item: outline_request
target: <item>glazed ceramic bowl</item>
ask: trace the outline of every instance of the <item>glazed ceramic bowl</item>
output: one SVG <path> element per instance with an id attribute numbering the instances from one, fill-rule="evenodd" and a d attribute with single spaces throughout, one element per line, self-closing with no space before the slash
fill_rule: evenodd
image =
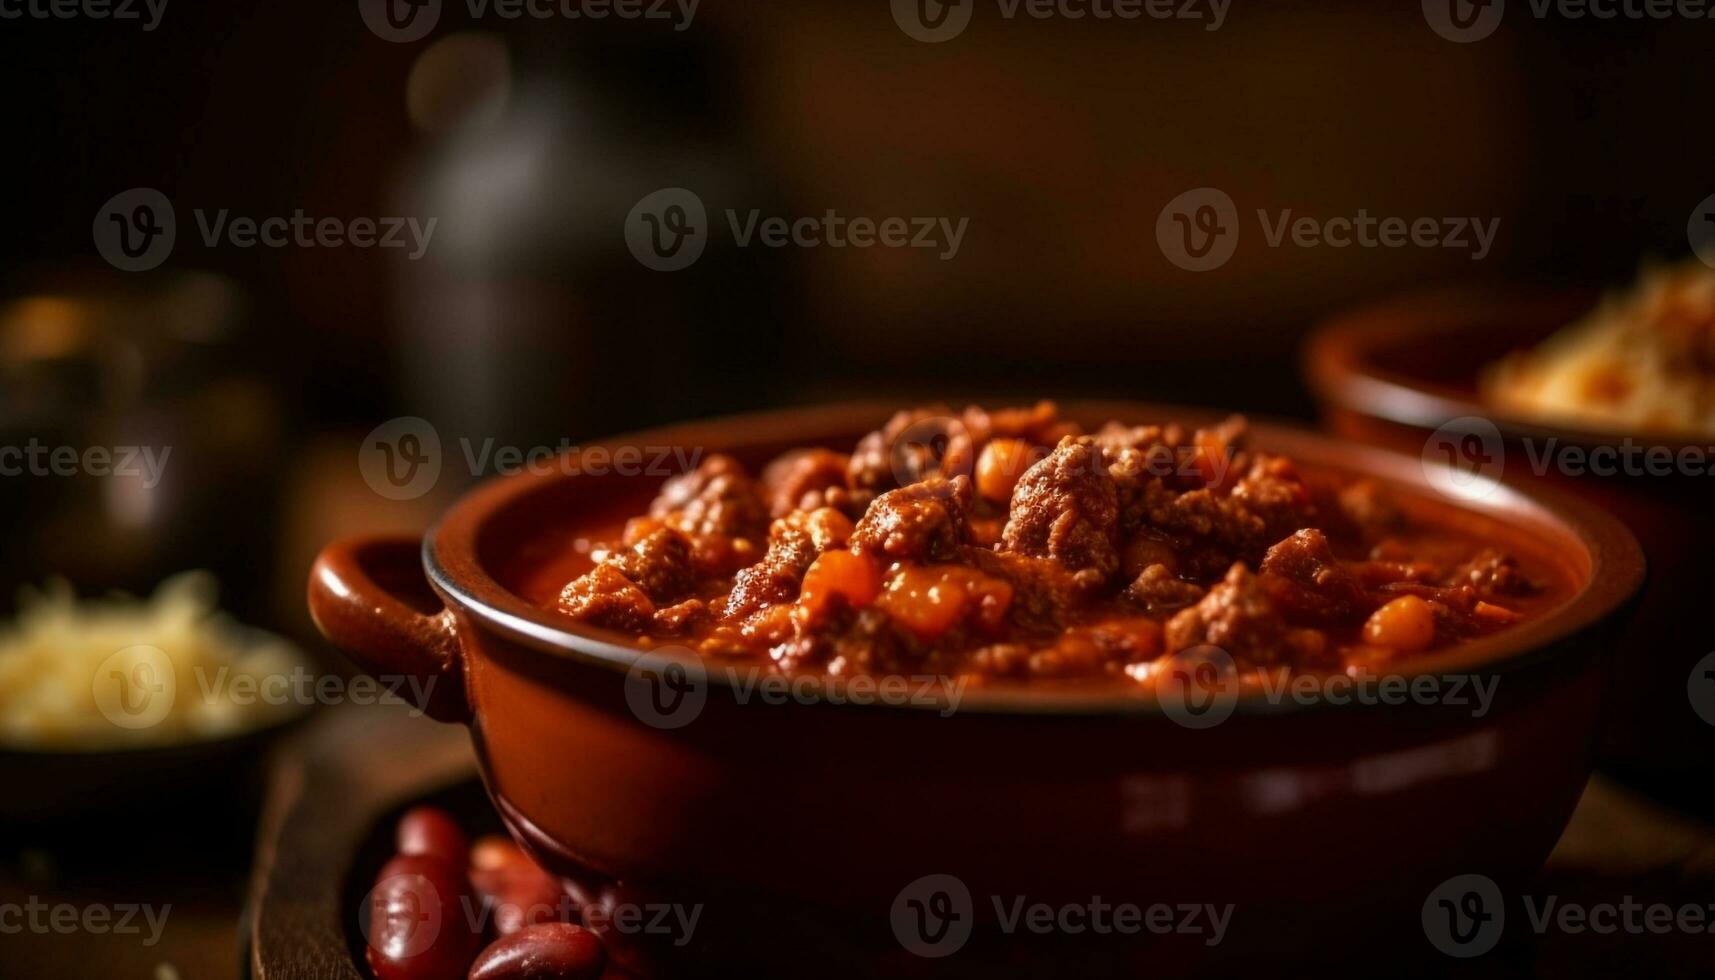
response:
<path id="1" fill-rule="evenodd" d="M 1640 433 L 1602 432 L 1513 415 L 1484 404 L 1476 382 L 1481 369 L 1510 351 L 1531 346 L 1589 311 L 1599 297 L 1584 291 L 1493 289 L 1481 291 L 1449 291 L 1405 297 L 1343 316 L 1317 329 L 1307 350 L 1306 371 L 1332 431 L 1341 436 L 1445 461 L 1449 444 L 1464 462 L 1507 481 L 1570 491 L 1624 521 L 1641 542 L 1652 570 L 1635 615 L 1620 638 L 1610 716 L 1603 733 L 1602 765 L 1658 795 L 1707 812 L 1715 812 L 1715 729 L 1697 713 L 1698 683 L 1708 687 L 1703 709 L 1715 713 L 1715 682 L 1701 677 L 1701 662 L 1715 650 L 1715 620 L 1706 615 L 1701 584 L 1708 577 L 1703 563 L 1715 547 L 1715 509 L 1708 504 L 1715 481 L 1715 443 Z M 1705 461 L 1688 468 L 1681 459 Z"/>
<path id="2" fill-rule="evenodd" d="M 324 633 L 370 671 L 435 680 L 434 716 L 470 727 L 490 793 L 514 835 L 589 904 L 695 903 L 705 911 L 694 944 L 615 936 L 616 956 L 638 973 L 681 969 L 712 949 L 767 970 L 805 962 L 929 964 L 901 949 L 912 920 L 925 875 L 952 875 L 978 929 L 955 963 L 978 963 L 985 947 L 1016 967 L 1019 943 L 982 943 L 999 909 L 1020 896 L 1051 903 L 1208 903 L 1236 908 L 1224 950 L 1269 950 L 1334 938 L 1349 943 L 1354 924 L 1385 915 L 1423 940 L 1417 916 L 1427 890 L 1453 874 L 1484 873 L 1503 880 L 1535 870 L 1555 842 L 1586 779 L 1612 619 L 1642 580 L 1641 552 L 1624 528 L 1592 507 L 1553 493 L 1502 488 L 1449 516 L 1468 532 L 1493 535 L 1556 564 L 1573 586 L 1570 599 L 1531 622 L 1412 665 L 1403 677 L 1456 675 L 1493 685 L 1493 705 L 1479 715 L 1469 703 L 1301 704 L 1238 696 L 1224 720 L 1204 725 L 1152 695 L 969 690 L 951 715 L 935 705 L 858 705 L 812 694 L 773 702 L 745 693 L 688 654 L 642 650 L 626 637 L 573 622 L 518 595 L 518 570 L 568 541 L 595 516 L 639 509 L 661 478 L 553 474 L 509 476 L 475 489 L 424 538 L 339 541 L 323 552 L 309 579 L 309 606 Z M 885 406 L 859 405 L 732 418 L 623 437 L 603 447 L 669 445 L 732 453 L 754 467 L 792 445 L 848 446 L 890 414 Z M 1374 477 L 1426 507 L 1440 508 L 1419 460 L 1278 426 L 1258 425 L 1252 441 L 1319 470 Z M 1127 404 L 1072 404 L 1064 412 L 1080 422 L 1206 420 L 1208 412 Z M 658 678 L 677 674 L 699 700 L 691 717 L 663 722 Z M 1202 936 L 1155 937 L 1155 965 L 1218 955 Z"/>

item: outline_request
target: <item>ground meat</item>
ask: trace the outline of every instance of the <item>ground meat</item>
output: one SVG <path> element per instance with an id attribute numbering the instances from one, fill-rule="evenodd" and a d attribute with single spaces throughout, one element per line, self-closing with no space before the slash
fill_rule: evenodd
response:
<path id="1" fill-rule="evenodd" d="M 1397 530 L 1406 524 L 1403 513 L 1374 480 L 1361 480 L 1338 489 L 1336 496 L 1338 511 L 1352 524 L 1356 537 L 1378 537 Z"/>
<path id="2" fill-rule="evenodd" d="M 1229 537 L 1229 542 L 1244 555 L 1252 555 L 1293 532 L 1313 525 L 1316 515 L 1308 488 L 1290 461 L 1284 458 L 1259 454 L 1244 477 L 1232 488 L 1229 499 L 1232 510 L 1248 515 L 1260 523 L 1261 533 L 1240 533 Z"/>
<path id="3" fill-rule="evenodd" d="M 1169 652 L 1177 652 L 1201 645 L 1212 645 L 1224 651 L 1242 664 L 1258 666 L 1272 665 L 1290 660 L 1287 624 L 1257 577 L 1242 564 L 1235 563 L 1224 578 L 1196 605 L 1181 611 L 1168 621 L 1165 632 L 1166 647 Z"/>
<path id="4" fill-rule="evenodd" d="M 684 535 L 670 528 L 662 527 L 646 535 L 626 549 L 616 552 L 607 561 L 657 603 L 670 603 L 682 597 L 692 589 L 694 578 L 690 543 Z"/>
<path id="5" fill-rule="evenodd" d="M 619 541 L 580 545 L 534 594 L 581 621 L 667 638 L 710 656 L 750 658 L 765 670 L 820 670 L 834 675 L 922 673 L 1148 684 L 1159 672 L 1132 666 L 1203 645 L 1219 646 L 1244 669 L 1342 670 L 1485 635 L 1529 616 L 1548 599 L 1514 560 L 1490 548 L 1500 541 L 1417 519 L 1417 506 L 1397 506 L 1384 486 L 1312 468 L 1306 481 L 1287 460 L 1247 448 L 1241 417 L 1208 427 L 1106 425 L 1088 437 L 1047 403 L 992 412 L 934 407 L 898 413 L 847 457 L 833 448 L 798 449 L 776 458 L 754 481 L 733 457 L 714 456 L 662 488 L 649 513 L 629 520 Z M 1434 616 L 1433 640 L 1425 645 L 1424 605 L 1409 600 L 1381 618 L 1374 611 L 1404 596 L 1417 596 Z"/>
<path id="6" fill-rule="evenodd" d="M 738 572 L 724 610 L 725 620 L 738 621 L 765 607 L 794 600 L 798 596 L 805 572 L 818 554 L 830 549 L 844 547 L 852 532 L 850 521 L 837 511 L 825 508 L 814 512 L 796 511 L 773 522 L 770 528 L 768 549 L 760 561 Z"/>
<path id="7" fill-rule="evenodd" d="M 1366 616 L 1383 602 L 1371 595 L 1355 575 L 1337 559 L 1326 536 L 1319 529 L 1305 529 L 1292 534 L 1269 549 L 1261 565 L 1264 587 L 1273 599 L 1294 621 L 1329 625 L 1354 622 Z"/>
<path id="8" fill-rule="evenodd" d="M 759 538 L 767 528 L 768 512 L 759 488 L 735 459 L 724 455 L 714 455 L 705 460 L 694 470 L 668 480 L 650 507 L 650 515 L 689 535 L 718 534 L 730 537 Z"/>
<path id="9" fill-rule="evenodd" d="M 665 635 L 677 635 L 687 632 L 709 618 L 708 604 L 703 600 L 693 598 L 656 611 L 652 619 L 655 629 Z"/>
<path id="10" fill-rule="evenodd" d="M 968 546 L 963 552 L 963 560 L 983 573 L 1005 581 L 1013 587 L 1013 599 L 1009 609 L 1009 617 L 1014 624 L 1028 631 L 1057 629 L 1072 619 L 1073 612 L 1085 603 L 1087 594 L 1071 572 L 1052 560 Z"/>
<path id="11" fill-rule="evenodd" d="M 1236 481 L 1229 492 L 1207 487 L 1178 493 L 1159 479 L 1132 480 L 1124 473 L 1116 482 L 1124 488 L 1123 522 L 1160 535 L 1177 546 L 1182 561 L 1177 574 L 1201 581 L 1220 575 L 1235 560 L 1257 563 L 1271 544 L 1311 523 L 1315 515 L 1308 490 L 1284 459 L 1264 457 L 1255 460 L 1244 477 Z"/>
<path id="12" fill-rule="evenodd" d="M 779 518 L 797 509 L 814 509 L 822 505 L 827 491 L 833 488 L 845 489 L 850 456 L 824 449 L 802 449 L 789 452 L 777 458 L 762 471 L 761 482 L 773 517 Z M 807 497 L 814 502 L 807 506 Z"/>
<path id="13" fill-rule="evenodd" d="M 869 674 L 910 674 L 924 669 L 921 653 L 915 650 L 907 633 L 896 626 L 887 615 L 873 607 L 855 611 L 848 610 L 827 625 L 813 632 L 799 634 L 783 642 L 776 651 L 776 662 L 786 669 L 820 668 L 835 676 Z"/>
<path id="14" fill-rule="evenodd" d="M 874 500 L 852 534 L 850 544 L 853 553 L 872 555 L 881 560 L 954 561 L 966 539 L 966 515 L 971 505 L 973 492 L 968 478 L 961 476 L 948 481 L 935 479 L 884 493 Z"/>
<path id="15" fill-rule="evenodd" d="M 850 459 L 846 482 L 851 489 L 876 493 L 921 482 L 936 476 L 949 478 L 970 473 L 974 465 L 976 448 L 963 422 L 945 405 L 897 412 L 881 430 L 869 433 L 859 442 Z"/>
<path id="16" fill-rule="evenodd" d="M 1116 485 L 1107 471 L 1101 451 L 1089 437 L 1068 437 L 1047 457 L 1026 470 L 1014 491 L 1009 518 L 1002 534 L 1003 547 L 1011 552 L 1053 559 L 1074 570 L 1091 569 L 1105 579 L 1119 568 L 1118 539 L 1119 508 Z"/>
<path id="17" fill-rule="evenodd" d="M 557 605 L 560 610 L 575 618 L 595 625 L 618 630 L 640 630 L 650 626 L 656 610 L 654 605 L 645 592 L 612 565 L 602 564 L 567 585 L 558 598 Z"/>
<path id="18" fill-rule="evenodd" d="M 1165 564 L 1154 564 L 1145 568 L 1122 593 L 1123 597 L 1137 604 L 1149 613 L 1161 613 L 1176 610 L 1192 604 L 1202 598 L 1206 590 L 1197 584 L 1179 579 Z"/>

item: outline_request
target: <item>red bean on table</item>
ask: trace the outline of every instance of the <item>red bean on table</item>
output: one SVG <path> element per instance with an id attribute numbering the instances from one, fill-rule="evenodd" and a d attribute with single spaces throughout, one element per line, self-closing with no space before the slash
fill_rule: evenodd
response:
<path id="1" fill-rule="evenodd" d="M 451 863 L 456 867 L 465 867 L 469 858 L 469 846 L 464 832 L 454 818 L 442 809 L 430 806 L 419 806 L 410 810 L 400 819 L 396 832 L 396 849 L 400 855 L 431 855 Z"/>
<path id="2" fill-rule="evenodd" d="M 535 923 L 569 920 L 575 916 L 576 904 L 566 893 L 560 882 L 537 865 L 525 852 L 509 839 L 489 835 L 478 839 L 471 848 L 470 880 L 476 891 L 488 901 L 496 934 L 504 936 Z"/>
<path id="3" fill-rule="evenodd" d="M 462 865 L 455 866 L 435 855 L 398 855 L 383 866 L 369 897 L 366 957 L 378 980 L 462 980 L 482 944 L 475 922 L 475 900 Z"/>
<path id="4" fill-rule="evenodd" d="M 556 922 L 528 926 L 491 944 L 471 967 L 468 980 L 594 980 L 601 975 L 605 960 L 602 944 L 592 932 L 579 926 Z"/>

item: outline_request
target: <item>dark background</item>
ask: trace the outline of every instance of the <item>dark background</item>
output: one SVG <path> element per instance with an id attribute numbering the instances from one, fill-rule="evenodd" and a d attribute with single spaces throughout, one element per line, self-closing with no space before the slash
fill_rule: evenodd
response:
<path id="1" fill-rule="evenodd" d="M 472 475 L 456 474 L 416 507 L 341 495 L 363 432 L 396 415 L 424 416 L 443 436 L 531 447 L 734 410 L 862 396 L 934 399 L 1113 395 L 1310 417 L 1294 354 L 1319 318 L 1398 291 L 1471 280 L 1623 283 L 1643 257 L 1684 255 L 1688 215 L 1715 187 L 1715 141 L 1700 101 L 1715 85 L 1711 21 L 1539 20 L 1518 0 L 1496 35 L 1460 45 L 1435 35 L 1416 2 L 1235 2 L 1219 32 L 1198 21 L 1006 19 L 984 1 L 961 37 L 933 46 L 906 37 L 882 0 L 770 4 L 705 1 L 684 33 L 660 21 L 472 18 L 452 0 L 427 39 L 391 44 L 367 30 L 354 4 L 171 0 L 159 27 L 83 20 L 0 20 L 8 205 L 0 229 L 0 298 L 65 298 L 101 326 L 77 354 L 106 366 L 43 386 L 28 314 L 0 317 L 10 353 L 0 388 L 0 421 L 9 436 L 84 445 L 101 432 L 178 445 L 177 490 L 148 533 L 127 545 L 89 481 L 9 481 L 0 504 L 23 533 L 0 590 L 53 574 L 141 589 L 178 566 L 214 566 L 239 610 L 302 626 L 300 577 L 317 543 L 354 525 L 420 526 Z M 926 216 L 970 219 L 955 259 L 916 249 L 736 248 L 720 229 L 725 207 L 771 215 Z M 1256 209 L 1300 215 L 1500 218 L 1494 251 L 1480 262 L 1460 249 L 1265 247 Z M 192 210 L 243 216 L 437 217 L 429 252 L 418 262 L 392 249 L 205 246 Z M 700 262 L 677 274 L 649 271 L 630 256 L 621 228 L 641 196 L 676 184 L 699 192 L 718 231 Z M 156 187 L 175 203 L 179 243 L 161 269 L 123 275 L 105 267 L 92 246 L 92 218 L 110 197 L 131 187 Z M 1243 221 L 1236 257 L 1214 272 L 1186 273 L 1161 255 L 1153 227 L 1167 201 L 1199 185 L 1230 193 Z M 143 306 L 171 339 L 140 358 L 122 311 Z M 186 310 L 185 290 L 219 294 L 219 330 Z M 105 534 L 98 561 L 76 530 Z"/>

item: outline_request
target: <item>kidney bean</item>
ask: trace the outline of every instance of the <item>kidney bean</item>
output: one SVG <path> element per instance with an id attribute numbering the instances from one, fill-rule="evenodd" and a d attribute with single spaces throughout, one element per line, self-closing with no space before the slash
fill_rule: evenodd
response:
<path id="1" fill-rule="evenodd" d="M 396 848 L 400 855 L 430 855 L 449 862 L 456 867 L 464 867 L 469 857 L 469 849 L 465 834 L 453 817 L 440 808 L 429 806 L 418 806 L 409 811 L 400 819 L 396 831 Z"/>
<path id="2" fill-rule="evenodd" d="M 582 927 L 566 923 L 554 922 L 528 926 L 491 944 L 470 969 L 468 980 L 594 980 L 601 975 L 605 961 L 604 947 L 594 933 Z"/>
<path id="3" fill-rule="evenodd" d="M 384 865 L 370 894 L 366 957 L 378 980 L 455 980 L 462 979 L 480 947 L 480 937 L 473 922 L 475 901 L 462 866 L 455 867 L 435 854 L 398 855 Z"/>
<path id="4" fill-rule="evenodd" d="M 485 835 L 474 843 L 471 850 L 470 880 L 477 892 L 487 900 L 496 933 L 502 937 L 528 925 L 545 922 L 572 920 L 579 904 L 570 897 L 557 879 L 542 869 L 517 845 L 509 839 L 495 835 Z"/>
<path id="5" fill-rule="evenodd" d="M 470 849 L 470 866 L 475 869 L 499 869 L 516 867 L 522 865 L 535 866 L 534 861 L 510 838 L 496 834 L 485 834 L 474 841 Z"/>

